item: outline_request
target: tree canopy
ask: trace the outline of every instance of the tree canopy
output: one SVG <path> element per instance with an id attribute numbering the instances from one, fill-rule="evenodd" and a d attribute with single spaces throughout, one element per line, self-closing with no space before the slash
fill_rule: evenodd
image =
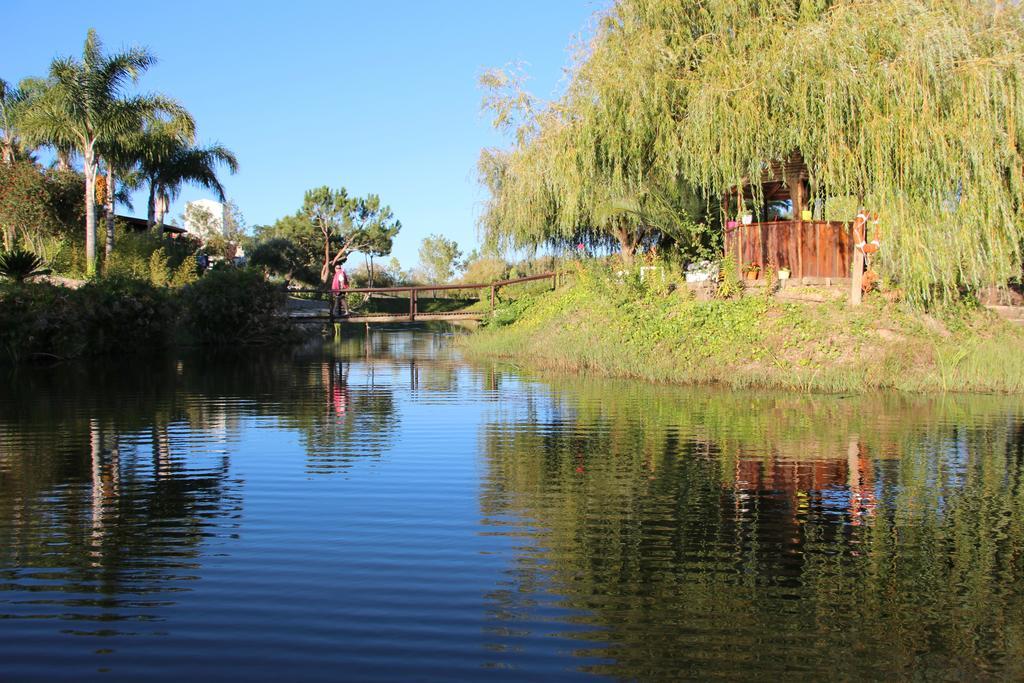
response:
<path id="1" fill-rule="evenodd" d="M 880 216 L 885 243 L 879 264 L 917 302 L 948 298 L 962 291 L 1002 282 L 1020 274 L 1024 164 L 1020 146 L 1024 123 L 1024 23 L 1019 5 L 991 0 L 620 0 L 598 20 L 594 35 L 577 60 L 564 96 L 544 106 L 515 94 L 515 81 L 490 78 L 491 89 L 506 89 L 496 122 L 506 125 L 514 116 L 515 144 L 508 150 L 485 150 L 480 161 L 481 177 L 492 193 L 481 223 L 485 232 L 519 244 L 547 242 L 578 236 L 616 237 L 626 256 L 655 226 L 673 224 L 689 201 L 665 201 L 669 189 L 683 184 L 715 206 L 721 194 L 760 176 L 767 165 L 799 152 L 807 164 L 814 197 L 852 197 Z"/>
<path id="2" fill-rule="evenodd" d="M 461 268 L 462 253 L 455 241 L 438 234 L 432 234 L 422 240 L 419 250 L 420 263 L 427 281 L 431 283 L 447 283 L 454 275 L 456 270 Z"/>
<path id="3" fill-rule="evenodd" d="M 255 230 L 258 245 L 269 244 L 259 251 L 258 261 L 270 270 L 289 278 L 309 279 L 313 271 L 318 271 L 320 281 L 326 283 L 335 264 L 345 262 L 350 254 L 357 251 L 374 256 L 384 256 L 390 253 L 394 237 L 399 233 L 401 226 L 389 206 L 382 205 L 379 195 L 370 194 L 365 197 L 351 196 L 346 188 L 332 189 L 326 185 L 306 191 L 301 209 L 293 215 L 284 217 L 269 226 L 258 226 Z"/>

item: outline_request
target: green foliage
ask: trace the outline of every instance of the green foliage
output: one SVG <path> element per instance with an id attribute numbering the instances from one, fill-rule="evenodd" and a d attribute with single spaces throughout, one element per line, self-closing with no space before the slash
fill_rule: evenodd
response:
<path id="1" fill-rule="evenodd" d="M 322 234 L 302 211 L 279 219 L 274 224 L 267 226 L 255 226 L 254 231 L 255 242 L 250 253 L 250 261 L 269 272 L 287 278 L 291 277 L 310 285 L 321 284 L 320 274 L 322 269 L 324 252 Z M 263 251 L 261 246 L 270 243 Z"/>
<path id="2" fill-rule="evenodd" d="M 163 207 L 179 195 L 181 186 L 185 184 L 192 184 L 212 191 L 221 201 L 225 201 L 225 191 L 217 174 L 218 166 L 223 165 L 233 174 L 238 171 L 239 166 L 236 156 L 224 146 L 217 144 L 206 147 L 193 146 L 193 135 L 180 133 L 181 126 L 159 122 L 145 128 L 132 143 L 131 153 L 139 159 L 140 174 L 150 183 L 150 198 L 151 206 L 157 199 Z M 224 225 L 224 235 L 230 235 L 231 231 L 228 225 Z M 231 213 L 230 206 L 225 214 L 225 224 Z M 158 223 L 162 223 L 162 215 L 156 217 Z"/>
<path id="3" fill-rule="evenodd" d="M 49 274 L 50 270 L 44 268 L 45 264 L 42 258 L 27 250 L 17 249 L 0 253 L 0 277 L 5 277 L 19 283 L 33 276 Z"/>
<path id="4" fill-rule="evenodd" d="M 114 252 L 107 257 L 104 263 L 104 275 L 145 280 L 156 286 L 165 286 L 173 282 L 173 275 L 187 263 L 194 269 L 195 255 L 200 245 L 199 240 L 183 237 L 169 239 L 150 232 L 139 232 L 128 230 L 119 232 Z"/>
<path id="5" fill-rule="evenodd" d="M 12 249 L 16 242 L 40 252 L 39 245 L 46 237 L 66 236 L 83 218 L 82 197 L 84 181 L 81 175 L 73 172 L 45 171 L 25 160 L 10 164 L 0 164 L 0 228 L 5 248 Z"/>
<path id="6" fill-rule="evenodd" d="M 189 258 L 182 261 L 174 270 L 169 283 L 171 287 L 178 288 L 184 287 L 193 283 L 200 277 L 197 269 L 197 265 L 194 259 Z"/>
<path id="7" fill-rule="evenodd" d="M 722 259 L 720 269 L 718 286 L 716 292 L 718 297 L 724 299 L 734 298 L 743 291 L 743 285 L 738 265 L 735 259 L 731 254 Z"/>
<path id="8" fill-rule="evenodd" d="M 45 357 L 63 358 L 112 353 L 132 353 L 164 347 L 173 331 L 174 310 L 172 302 L 165 292 L 145 282 L 123 278 L 105 278 L 87 284 L 76 290 L 43 283 L 0 286 L 0 359 L 17 360 Z"/>
<path id="9" fill-rule="evenodd" d="M 310 258 L 308 251 L 304 250 L 297 241 L 284 237 L 276 237 L 265 241 L 257 243 L 248 256 L 249 264 L 255 267 L 261 268 L 269 274 L 277 275 L 288 281 L 298 279 L 308 283 L 316 283 L 319 279 L 319 273 L 313 270 L 315 260 Z"/>
<path id="10" fill-rule="evenodd" d="M 654 278 L 642 283 L 630 273 L 620 275 L 596 264 L 580 265 L 572 286 L 522 299 L 502 302 L 488 328 L 468 340 L 471 353 L 512 358 L 551 368 L 671 382 L 720 382 L 735 386 L 772 386 L 801 391 L 864 391 L 877 388 L 895 388 L 913 391 L 1024 391 L 1024 331 L 994 318 L 986 311 L 963 306 L 939 319 L 897 307 L 878 295 L 867 297 L 864 305 L 853 310 L 839 302 L 820 304 L 781 303 L 762 295 L 703 302 L 659 285 Z"/>
<path id="11" fill-rule="evenodd" d="M 511 267 L 504 259 L 497 256 L 478 256 L 475 252 L 467 258 L 464 270 L 460 277 L 460 282 L 471 283 L 487 283 L 505 279 L 509 277 Z"/>
<path id="12" fill-rule="evenodd" d="M 166 254 L 162 248 L 152 252 L 149 261 L 149 281 L 156 286 L 165 286 L 169 284 L 171 279 L 171 270 L 168 264 L 168 259 Z"/>
<path id="13" fill-rule="evenodd" d="M 123 138 L 141 129 L 145 121 L 165 116 L 188 116 L 180 104 L 166 97 L 150 95 L 125 95 L 125 84 L 135 80 L 154 63 L 155 57 L 143 49 L 135 48 L 110 55 L 104 53 L 102 44 L 95 30 L 89 29 L 80 61 L 72 58 L 54 59 L 50 67 L 50 78 L 21 119 L 22 134 L 42 144 L 49 144 L 64 153 L 74 148 L 84 159 L 85 241 L 86 270 L 91 276 L 96 270 L 96 236 L 95 191 L 100 159 L 98 153 L 109 151 Z"/>
<path id="14" fill-rule="evenodd" d="M 390 208 L 382 205 L 379 196 L 371 194 L 366 197 L 352 197 L 344 187 L 335 190 L 324 186 L 307 191 L 305 195 L 302 209 L 295 214 L 280 219 L 271 226 L 256 226 L 252 255 L 257 259 L 254 263 L 269 272 L 290 279 L 298 279 L 309 284 L 326 284 L 335 264 L 344 263 L 353 252 L 360 251 L 367 255 L 379 257 L 390 253 L 394 238 L 401 229 L 401 222 L 396 220 Z"/>
<path id="15" fill-rule="evenodd" d="M 659 218 L 649 205 L 667 205 L 682 216 L 688 201 L 661 201 L 678 182 L 716 204 L 719 196 L 761 174 L 766 165 L 800 154 L 809 166 L 813 197 L 859 197 L 868 209 L 881 213 L 884 244 L 876 263 L 917 305 L 955 298 L 963 291 L 1001 283 L 1021 273 L 1024 232 L 1024 64 L 1024 10 L 1019 3 L 934 0 L 833 0 L 825 2 L 618 0 L 600 21 L 561 98 L 545 107 L 528 100 L 512 150 L 483 152 L 479 172 L 492 195 L 482 222 L 484 229 L 523 245 L 547 240 L 611 235 L 625 252 L 644 241 L 650 229 L 679 222 Z M 515 107 L 494 107 L 502 122 Z M 514 86 L 502 102 L 516 102 Z M 509 81 L 490 79 L 508 90 Z"/>
<path id="16" fill-rule="evenodd" d="M 261 344 L 287 341 L 295 335 L 295 329 L 282 315 L 286 295 L 282 288 L 266 281 L 258 271 L 251 269 L 226 269 L 212 269 L 202 278 L 181 291 L 182 321 L 185 334 L 191 342 L 202 345 L 231 346 Z"/>
<path id="17" fill-rule="evenodd" d="M 438 234 L 432 234 L 422 240 L 419 250 L 419 260 L 428 283 L 446 283 L 454 276 L 455 270 L 461 267 L 460 261 L 462 254 L 456 242 Z"/>

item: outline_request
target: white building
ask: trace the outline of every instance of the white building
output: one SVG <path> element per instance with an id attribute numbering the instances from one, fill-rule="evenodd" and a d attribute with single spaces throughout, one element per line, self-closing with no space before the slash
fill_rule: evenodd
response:
<path id="1" fill-rule="evenodd" d="M 205 240 L 214 234 L 224 235 L 225 213 L 225 204 L 209 199 L 201 199 L 187 202 L 184 214 L 184 227 L 189 233 Z"/>

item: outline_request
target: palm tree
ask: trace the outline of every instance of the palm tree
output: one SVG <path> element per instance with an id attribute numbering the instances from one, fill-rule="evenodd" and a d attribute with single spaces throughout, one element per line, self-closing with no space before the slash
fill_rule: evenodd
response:
<path id="1" fill-rule="evenodd" d="M 128 80 L 134 81 L 156 61 L 147 50 L 136 48 L 109 56 L 103 54 L 102 45 L 95 31 L 90 28 L 85 42 L 81 62 L 71 58 L 56 59 L 51 63 L 50 77 L 53 84 L 45 97 L 41 97 L 29 110 L 26 125 L 38 137 L 59 142 L 71 140 L 84 161 L 86 224 L 86 251 L 87 273 L 94 274 L 96 266 L 96 224 L 95 187 L 99 164 L 98 146 L 140 128 L 145 119 L 163 113 L 173 116 L 185 112 L 177 102 L 161 96 L 148 95 L 123 97 L 123 90 Z"/>
<path id="2" fill-rule="evenodd" d="M 164 217 L 170 202 L 177 197 L 183 184 L 190 183 L 212 190 L 222 202 L 225 198 L 225 191 L 217 176 L 217 166 L 224 163 L 233 174 L 238 171 L 238 162 L 234 154 L 224 146 L 217 144 L 206 147 L 195 146 L 179 141 L 168 148 L 165 155 L 148 161 L 144 160 L 140 165 L 143 176 L 150 182 L 148 217 L 150 227 L 162 230 Z"/>
<path id="3" fill-rule="evenodd" d="M 97 183 L 103 187 L 104 209 L 106 216 L 106 231 L 105 254 L 109 256 L 113 249 L 115 212 L 115 200 L 127 201 L 127 192 L 117 193 L 117 183 L 118 179 L 123 189 L 133 191 L 139 188 L 146 179 L 140 168 L 153 160 L 168 155 L 179 141 L 191 141 L 195 134 L 195 122 L 189 113 L 183 110 L 176 115 L 168 118 L 148 117 L 138 128 L 111 140 L 106 140 L 98 147 L 105 169 L 106 177 Z"/>
<path id="4" fill-rule="evenodd" d="M 17 87 L 11 84 L 0 78 L 0 162 L 10 164 L 20 158 L 28 158 L 33 146 L 27 144 L 23 134 L 22 125 L 24 115 L 31 102 L 34 91 L 27 86 L 33 79 L 26 79 Z"/>
<path id="5" fill-rule="evenodd" d="M 15 152 L 18 147 L 18 138 L 16 124 L 17 114 L 25 98 L 23 92 L 18 88 L 11 86 L 4 80 L 0 78 L 0 160 L 7 165 L 14 162 Z"/>

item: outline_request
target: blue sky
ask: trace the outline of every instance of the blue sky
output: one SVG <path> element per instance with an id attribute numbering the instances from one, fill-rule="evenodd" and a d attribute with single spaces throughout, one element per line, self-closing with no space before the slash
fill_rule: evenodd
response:
<path id="1" fill-rule="evenodd" d="M 109 51 L 137 44 L 151 49 L 160 61 L 140 82 L 139 90 L 161 92 L 179 99 L 197 118 L 201 143 L 220 142 L 236 152 L 242 168 L 237 175 L 224 177 L 229 196 L 238 203 L 249 225 L 268 223 L 299 208 L 305 190 L 319 185 L 344 186 L 357 195 L 376 191 L 404 223 L 394 251 L 405 267 L 414 266 L 420 239 L 435 231 L 455 239 L 466 251 L 476 243 L 475 219 L 484 195 L 476 183 L 474 168 L 479 148 L 505 142 L 480 112 L 476 78 L 483 69 L 521 60 L 530 76 L 529 89 L 543 98 L 555 95 L 562 84 L 574 37 L 587 29 L 595 12 L 608 6 L 605 0 L 522 0 L 507 2 L 462 0 L 349 2 L 181 2 L 171 3 L 107 2 L 15 2 L 4 11 L 5 34 L 0 46 L 0 77 L 9 81 L 44 75 L 53 56 L 80 55 L 87 28 L 95 27 Z M 179 216 L 186 201 L 207 195 L 187 187 L 170 212 Z M 142 196 L 135 202 L 135 215 L 145 215 Z"/>

